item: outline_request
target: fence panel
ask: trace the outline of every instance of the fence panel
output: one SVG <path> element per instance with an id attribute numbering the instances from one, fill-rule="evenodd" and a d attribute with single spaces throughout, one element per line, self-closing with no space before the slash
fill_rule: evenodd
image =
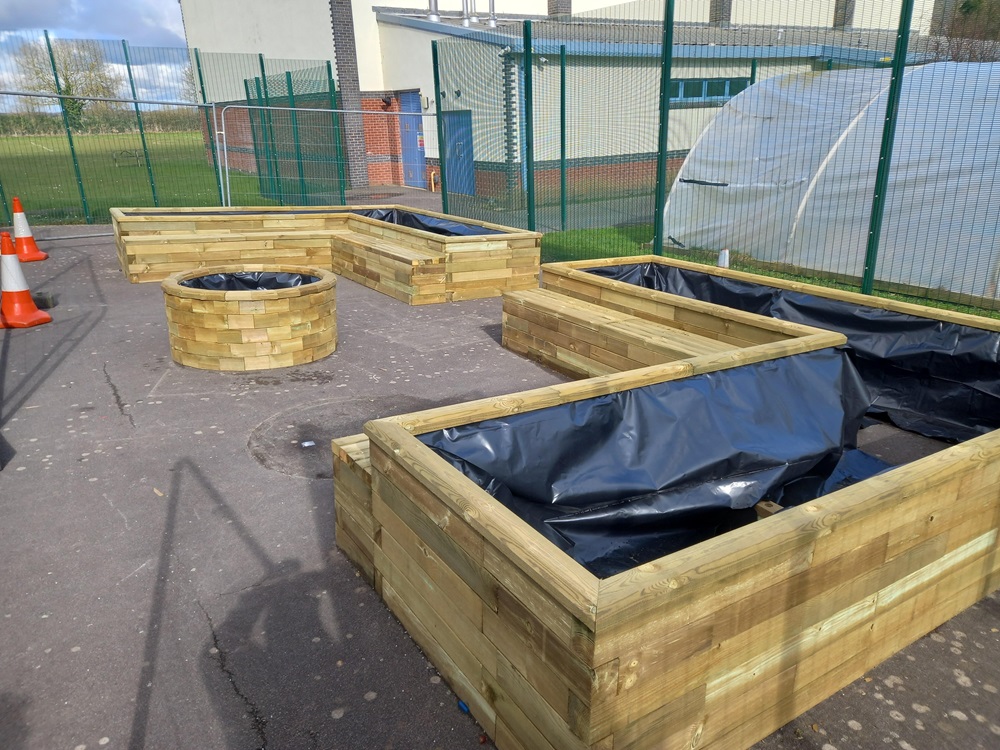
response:
<path id="1" fill-rule="evenodd" d="M 0 118 L 0 178 L 4 195 L 21 197 L 34 220 L 42 223 L 107 222 L 112 206 L 163 205 L 220 205 L 219 174 L 213 161 L 211 139 L 205 126 L 205 106 L 128 100 L 102 100 L 80 97 L 47 97 L 43 95 L 7 94 L 6 99 L 16 101 L 20 111 L 30 110 L 30 116 Z M 71 113 L 68 137 L 58 101 Z"/>
<path id="2" fill-rule="evenodd" d="M 423 115 L 399 110 L 400 100 L 390 98 L 389 109 L 353 111 L 312 106 L 296 107 L 229 105 L 221 108 L 219 117 L 223 168 L 228 178 L 227 201 L 230 205 L 251 205 L 246 201 L 259 200 L 280 205 L 341 205 L 353 203 L 386 202 L 399 195 L 393 188 L 409 185 L 427 171 L 422 142 L 422 131 L 407 144 L 405 132 L 422 126 Z M 348 119 L 353 117 L 360 123 L 365 136 L 366 154 L 360 167 L 368 176 L 368 185 L 355 188 L 350 185 L 348 165 L 349 155 L 343 141 Z M 297 106 L 300 95 L 294 94 L 291 99 Z M 288 101 L 288 94 L 282 93 L 279 100 Z M 259 79 L 252 84 L 255 91 L 258 86 Z"/>

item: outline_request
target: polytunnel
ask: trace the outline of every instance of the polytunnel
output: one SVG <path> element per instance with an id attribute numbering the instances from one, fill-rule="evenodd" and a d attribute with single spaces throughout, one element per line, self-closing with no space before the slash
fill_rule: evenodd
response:
<path id="1" fill-rule="evenodd" d="M 862 276 L 891 73 L 890 69 L 856 69 L 792 74 L 770 78 L 753 85 L 724 105 L 699 137 L 682 166 L 665 205 L 665 245 L 722 250 L 749 255 L 758 260 L 856 277 Z M 997 297 L 1000 271 L 1000 179 L 997 174 L 1000 163 L 1000 63 L 941 62 L 905 69 L 875 275 L 880 281 L 991 298 Z"/>

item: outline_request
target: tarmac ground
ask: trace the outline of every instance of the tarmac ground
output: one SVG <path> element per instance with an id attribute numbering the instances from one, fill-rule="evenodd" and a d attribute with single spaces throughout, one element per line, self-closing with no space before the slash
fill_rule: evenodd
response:
<path id="1" fill-rule="evenodd" d="M 342 278 L 338 283 L 339 344 L 335 354 L 309 365 L 261 372 L 219 373 L 181 367 L 171 361 L 160 285 L 128 283 L 119 269 L 108 227 L 52 227 L 34 232 L 51 258 L 22 266 L 34 294 L 48 303 L 54 322 L 33 329 L 0 330 L 0 748 L 4 750 L 238 749 L 447 750 L 492 746 L 397 621 L 335 546 L 329 439 L 358 432 L 368 419 L 560 382 L 563 377 L 501 348 L 499 299 L 412 308 Z M 993 594 L 758 744 L 763 750 L 1000 749 L 1000 600 Z M 861 432 L 871 451 L 895 461 L 941 447 L 878 424 Z M 47 237 L 81 235 L 83 239 L 45 241 Z"/>

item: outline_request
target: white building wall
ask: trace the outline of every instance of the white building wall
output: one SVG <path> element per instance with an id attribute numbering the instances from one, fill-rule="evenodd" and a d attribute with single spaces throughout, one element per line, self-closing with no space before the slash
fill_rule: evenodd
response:
<path id="1" fill-rule="evenodd" d="M 854 27 L 864 29 L 896 29 L 898 25 L 902 0 L 858 0 L 856 5 Z M 911 27 L 912 33 L 929 34 L 935 0 L 915 0 Z"/>
<path id="2" fill-rule="evenodd" d="M 769 0 L 765 2 L 758 0 L 733 0 L 731 23 L 735 25 L 817 26 L 828 28 L 832 28 L 835 0 L 815 0 L 811 2 L 803 2 L 799 0 Z"/>
<path id="3" fill-rule="evenodd" d="M 619 4 L 613 4 L 600 0 L 573 0 L 573 15 L 582 14 L 598 18 L 615 18 L 635 20 L 663 20 L 665 0 L 640 0 Z M 707 23 L 709 19 L 710 0 L 682 0 L 675 4 L 674 16 L 676 22 L 700 22 Z"/>
<path id="4" fill-rule="evenodd" d="M 267 57 L 294 59 L 333 59 L 334 52 L 330 8 L 326 0 L 281 0 L 277 2 L 250 2 L 246 0 L 180 0 L 188 46 L 214 52 L 231 52 L 262 53 Z"/>

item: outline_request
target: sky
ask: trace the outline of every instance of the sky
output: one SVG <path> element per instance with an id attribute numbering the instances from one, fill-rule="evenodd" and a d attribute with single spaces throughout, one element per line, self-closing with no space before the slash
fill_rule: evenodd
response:
<path id="1" fill-rule="evenodd" d="M 54 38 L 126 39 L 131 46 L 161 46 L 172 47 L 185 46 L 179 0 L 0 0 L 0 30 L 48 29 Z"/>

